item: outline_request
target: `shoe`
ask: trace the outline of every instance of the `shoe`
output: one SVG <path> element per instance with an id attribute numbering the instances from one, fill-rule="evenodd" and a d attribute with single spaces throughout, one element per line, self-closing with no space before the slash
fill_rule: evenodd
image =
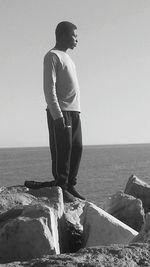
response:
<path id="1" fill-rule="evenodd" d="M 63 199 L 65 203 L 69 203 L 77 201 L 76 200 L 76 198 L 65 189 L 62 190 L 63 194 Z"/>
<path id="2" fill-rule="evenodd" d="M 82 200 L 86 200 L 85 199 L 84 197 L 80 195 L 81 194 L 77 192 L 74 186 L 70 186 L 72 187 L 68 187 L 68 192 L 73 195 L 73 196 Z"/>
<path id="3" fill-rule="evenodd" d="M 31 181 L 25 181 L 24 184 L 27 188 L 34 189 L 39 189 L 45 187 L 50 187 L 55 186 L 55 181 L 45 182 L 39 182 L 33 181 L 29 180 Z"/>

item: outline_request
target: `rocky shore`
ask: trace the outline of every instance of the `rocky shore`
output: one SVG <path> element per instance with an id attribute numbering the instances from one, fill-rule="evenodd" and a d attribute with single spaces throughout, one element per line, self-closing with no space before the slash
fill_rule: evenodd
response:
<path id="1" fill-rule="evenodd" d="M 133 175 L 129 179 L 124 192 L 118 192 L 107 200 L 102 209 L 90 202 L 77 199 L 72 203 L 64 203 L 61 187 L 48 187 L 37 189 L 30 189 L 24 186 L 0 187 L 0 266 L 37 266 L 47 267 L 52 266 L 92 266 L 150 266 L 150 246 L 149 242 L 150 238 L 150 186 Z"/>

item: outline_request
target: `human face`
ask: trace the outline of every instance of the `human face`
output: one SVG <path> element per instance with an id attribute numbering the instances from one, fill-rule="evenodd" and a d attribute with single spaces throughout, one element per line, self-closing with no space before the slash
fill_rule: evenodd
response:
<path id="1" fill-rule="evenodd" d="M 78 42 L 77 37 L 77 30 L 75 29 L 73 30 L 71 30 L 67 36 L 66 41 L 68 48 L 73 49 L 76 47 Z"/>

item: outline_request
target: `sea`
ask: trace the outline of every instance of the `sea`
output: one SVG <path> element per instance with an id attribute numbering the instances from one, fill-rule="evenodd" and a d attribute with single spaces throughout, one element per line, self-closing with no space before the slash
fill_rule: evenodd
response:
<path id="1" fill-rule="evenodd" d="M 127 182 L 130 176 L 133 174 L 144 181 L 150 184 L 150 144 L 131 144 L 127 145 L 110 145 L 88 146 L 84 146 L 83 153 L 78 176 L 77 190 L 89 201 L 94 203 L 100 207 L 104 206 L 110 196 L 121 190 L 124 191 Z M 0 187 L 18 185 L 23 185 L 25 180 L 44 181 L 49 181 L 53 180 L 51 169 L 51 155 L 50 157 L 49 147 L 30 147 L 28 148 L 0 148 Z"/>

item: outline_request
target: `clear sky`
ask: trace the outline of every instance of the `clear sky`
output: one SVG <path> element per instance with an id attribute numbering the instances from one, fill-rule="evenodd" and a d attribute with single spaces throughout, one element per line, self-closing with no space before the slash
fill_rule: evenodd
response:
<path id="1" fill-rule="evenodd" d="M 96 144 L 141 143 L 150 142 L 150 20 L 150 0 L 144 0 L 29 0 L 0 0 L 0 115 L 0 147 L 23 146 L 48 146 L 48 133 L 45 108 L 46 106 L 43 91 L 43 56 L 55 43 L 54 31 L 56 26 L 60 21 L 69 20 L 78 26 L 78 47 L 69 52 L 76 65 L 77 69 L 81 92 L 82 121 L 83 131 L 83 145 Z"/>

